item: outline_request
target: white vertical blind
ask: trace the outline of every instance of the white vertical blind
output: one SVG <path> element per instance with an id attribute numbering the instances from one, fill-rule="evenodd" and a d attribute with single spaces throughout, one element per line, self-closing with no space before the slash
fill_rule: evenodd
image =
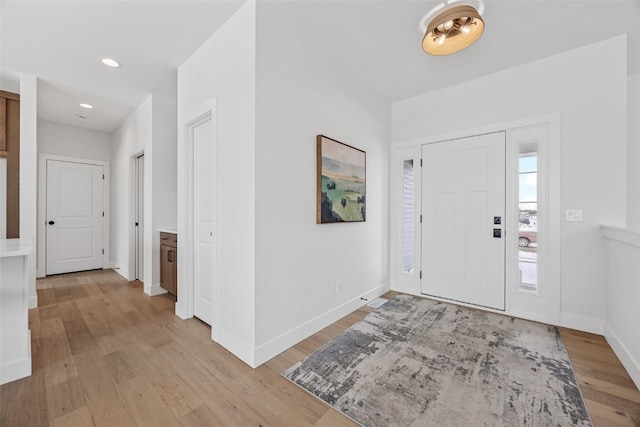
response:
<path id="1" fill-rule="evenodd" d="M 402 207 L 403 211 L 402 216 L 403 220 L 402 245 L 402 263 L 404 272 L 412 272 L 414 260 L 414 169 L 413 160 L 403 160 L 403 200 Z"/>

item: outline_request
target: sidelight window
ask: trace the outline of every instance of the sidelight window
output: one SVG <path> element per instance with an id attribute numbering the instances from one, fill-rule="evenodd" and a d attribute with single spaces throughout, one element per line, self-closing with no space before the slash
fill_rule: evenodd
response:
<path id="1" fill-rule="evenodd" d="M 518 263 L 520 275 L 520 289 L 536 292 L 538 283 L 538 210 L 538 155 L 536 143 L 520 145 L 519 162 L 519 186 L 518 190 L 519 212 L 518 253 Z"/>
<path id="2" fill-rule="evenodd" d="M 402 272 L 413 272 L 414 264 L 414 168 L 413 159 L 403 161 L 403 171 L 402 226 Z"/>

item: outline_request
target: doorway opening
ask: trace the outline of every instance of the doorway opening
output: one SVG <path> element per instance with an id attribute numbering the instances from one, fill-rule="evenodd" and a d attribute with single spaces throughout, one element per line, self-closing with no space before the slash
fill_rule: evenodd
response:
<path id="1" fill-rule="evenodd" d="M 135 279 L 144 283 L 144 153 L 135 157 L 135 201 L 134 226 L 135 230 L 134 243 L 135 247 L 134 251 Z"/>

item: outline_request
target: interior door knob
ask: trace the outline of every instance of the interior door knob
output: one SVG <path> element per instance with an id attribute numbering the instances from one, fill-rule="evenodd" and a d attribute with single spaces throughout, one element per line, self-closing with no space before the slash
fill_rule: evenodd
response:
<path id="1" fill-rule="evenodd" d="M 48 222 L 49 225 L 53 225 L 56 223 L 52 220 L 51 220 L 49 221 Z"/>

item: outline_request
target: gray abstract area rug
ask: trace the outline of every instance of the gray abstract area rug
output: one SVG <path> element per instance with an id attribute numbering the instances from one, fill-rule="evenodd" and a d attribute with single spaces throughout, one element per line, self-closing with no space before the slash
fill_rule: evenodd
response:
<path id="1" fill-rule="evenodd" d="M 285 372 L 284 376 L 363 426 L 592 426 L 579 389 L 562 339 L 556 327 L 407 295 L 399 295 Z"/>

